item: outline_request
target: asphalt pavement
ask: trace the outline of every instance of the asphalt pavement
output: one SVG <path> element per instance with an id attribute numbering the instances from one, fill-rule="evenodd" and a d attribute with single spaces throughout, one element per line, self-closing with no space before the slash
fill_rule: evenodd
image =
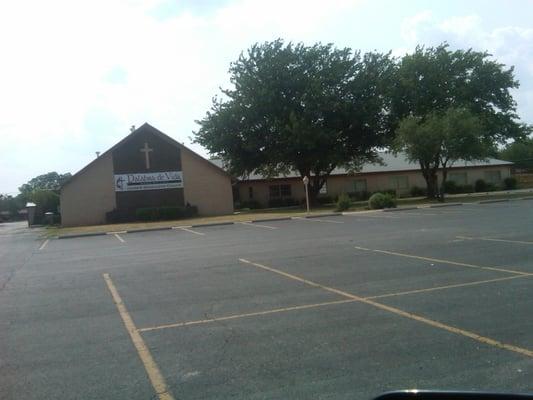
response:
<path id="1" fill-rule="evenodd" d="M 22 224 L 0 224 L 0 399 L 369 399 L 385 391 L 400 389 L 486 390 L 533 393 L 533 201 L 519 200 L 508 202 L 324 217 L 320 218 L 220 226 L 54 240 L 45 240 Z"/>

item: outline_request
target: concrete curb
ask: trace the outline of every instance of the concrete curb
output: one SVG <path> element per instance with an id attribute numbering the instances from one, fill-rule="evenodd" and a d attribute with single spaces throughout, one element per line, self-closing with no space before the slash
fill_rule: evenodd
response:
<path id="1" fill-rule="evenodd" d="M 190 225 L 190 227 L 195 228 L 202 227 L 219 226 L 228 225 L 232 225 L 235 223 L 232 221 L 228 221 L 226 222 L 217 222 L 213 223 L 201 224 Z"/>
<path id="2" fill-rule="evenodd" d="M 339 212 L 335 212 L 333 213 L 327 213 L 321 214 L 307 215 L 302 217 L 305 218 L 310 219 L 314 218 L 318 218 L 334 216 L 340 216 L 343 214 Z"/>
<path id="3" fill-rule="evenodd" d="M 386 208 L 381 211 L 386 212 L 395 212 L 409 210 L 416 210 L 420 208 L 421 207 L 400 207 L 398 208 Z"/>
<path id="4" fill-rule="evenodd" d="M 125 231 L 125 233 L 140 233 L 145 232 L 160 231 L 169 230 L 173 227 L 159 227 L 155 228 L 144 228 L 136 229 Z"/>
<path id="5" fill-rule="evenodd" d="M 291 220 L 291 217 L 277 217 L 277 218 L 259 219 L 249 221 L 252 223 L 271 222 L 276 221 L 280 221 Z"/>
<path id="6" fill-rule="evenodd" d="M 106 232 L 97 232 L 93 233 L 89 233 L 71 234 L 61 235 L 57 236 L 57 239 L 67 239 L 84 237 L 99 236 L 103 236 L 109 234 Z"/>
<path id="7" fill-rule="evenodd" d="M 521 200 L 533 200 L 533 196 L 528 196 L 530 197 L 523 197 L 519 199 Z"/>
<path id="8" fill-rule="evenodd" d="M 427 207 L 430 208 L 439 208 L 446 207 L 461 206 L 465 204 L 463 203 L 445 203 L 443 204 L 432 204 Z"/>
<path id="9" fill-rule="evenodd" d="M 507 202 L 511 200 L 509 199 L 494 199 L 492 200 L 483 200 L 478 202 L 478 204 L 487 204 L 492 203 Z"/>

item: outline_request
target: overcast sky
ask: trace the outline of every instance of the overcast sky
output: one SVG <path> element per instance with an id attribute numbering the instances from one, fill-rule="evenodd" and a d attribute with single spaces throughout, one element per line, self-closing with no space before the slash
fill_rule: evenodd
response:
<path id="1" fill-rule="evenodd" d="M 147 122 L 205 156 L 207 152 L 191 142 L 192 131 L 198 129 L 194 121 L 203 117 L 219 87 L 228 85 L 228 65 L 244 50 L 255 42 L 279 38 L 311 44 L 317 41 L 364 50 L 392 51 L 398 56 L 410 51 L 418 44 L 434 45 L 446 40 L 454 47 L 488 50 L 502 63 L 515 66 L 521 88 L 514 92 L 521 119 L 533 124 L 533 0 L 483 1 L 349 0 L 185 0 L 98 0 L 86 1 L 64 0 L 30 1 L 3 1 L 0 6 L 0 193 L 16 194 L 19 186 L 34 176 L 51 171 L 75 173 L 95 157 L 95 151 L 104 151 L 128 134 L 130 126 Z"/>

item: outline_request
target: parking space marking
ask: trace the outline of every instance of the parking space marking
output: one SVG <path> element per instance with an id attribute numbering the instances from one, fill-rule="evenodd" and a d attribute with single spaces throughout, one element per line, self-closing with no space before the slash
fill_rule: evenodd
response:
<path id="1" fill-rule="evenodd" d="M 103 277 L 105 281 L 125 327 L 129 334 L 132 341 L 143 364 L 149 379 L 159 399 L 160 400 L 174 400 L 174 398 L 170 392 L 158 366 L 152 356 L 141 335 L 135 325 L 128 311 L 109 274 L 105 273 L 104 272 Z"/>
<path id="2" fill-rule="evenodd" d="M 291 217 L 294 218 L 292 219 L 309 221 L 318 222 L 333 223 L 338 224 L 342 224 L 345 222 L 343 221 L 338 221 L 330 220 L 315 218 L 311 218 L 295 217 Z"/>
<path id="3" fill-rule="evenodd" d="M 278 227 L 274 227 L 272 226 L 255 223 L 253 223 L 250 221 L 247 221 L 243 222 L 236 222 L 243 225 L 257 227 L 267 229 L 274 230 L 278 229 Z"/>
<path id="4" fill-rule="evenodd" d="M 120 242 L 125 243 L 125 240 L 117 233 L 112 234 L 117 238 Z"/>
<path id="5" fill-rule="evenodd" d="M 460 236 L 456 236 L 456 238 L 466 240 L 472 240 L 489 241 L 500 242 L 513 243 L 520 244 L 533 245 L 533 241 L 523 241 L 504 239 L 491 238 L 483 237 L 476 237 Z"/>
<path id="6" fill-rule="evenodd" d="M 442 290 L 453 288 L 461 287 L 472 286 L 514 279 L 521 278 L 529 277 L 529 275 L 515 275 L 506 277 L 470 282 L 466 283 L 454 284 L 429 288 L 419 289 L 408 291 L 387 294 L 372 296 L 365 297 L 365 299 L 375 299 L 406 295 L 420 293 Z"/>
<path id="7" fill-rule="evenodd" d="M 142 332 L 171 328 L 175 328 L 187 326 L 204 324 L 214 322 L 224 321 L 249 317 L 266 315 L 285 312 L 308 309 L 347 303 L 357 301 L 352 299 L 341 300 L 319 303 L 274 309 L 270 310 L 248 313 L 238 314 L 222 317 L 192 321 L 175 323 L 151 327 L 137 329 Z"/>
<path id="8" fill-rule="evenodd" d="M 477 265 L 446 260 L 426 257 L 408 254 L 389 251 L 382 250 L 372 249 L 356 246 L 353 247 L 358 250 L 378 253 L 401 257 L 417 259 L 438 263 L 460 266 L 477 269 L 496 271 L 514 274 L 528 276 L 533 274 L 530 273 L 502 268 L 496 267 L 481 266 Z"/>
<path id="9" fill-rule="evenodd" d="M 452 326 L 415 314 L 407 312 L 398 308 L 379 303 L 369 299 L 354 295 L 350 293 L 331 287 L 326 286 L 286 272 L 241 258 L 238 258 L 240 262 L 260 268 L 306 284 L 315 287 L 321 288 L 329 292 L 335 293 L 340 295 L 391 313 L 413 320 L 456 334 L 475 340 L 484 344 L 514 352 L 533 358 L 533 350 L 528 349 L 508 344 L 459 328 Z"/>
<path id="10" fill-rule="evenodd" d="M 190 229 L 192 227 L 188 226 L 186 227 L 172 227 L 173 230 L 181 230 L 201 236 L 205 236 L 205 233 L 200 232 Z"/>
<path id="11" fill-rule="evenodd" d="M 49 239 L 46 239 L 41 245 L 39 248 L 39 251 L 43 250 L 49 242 Z"/>

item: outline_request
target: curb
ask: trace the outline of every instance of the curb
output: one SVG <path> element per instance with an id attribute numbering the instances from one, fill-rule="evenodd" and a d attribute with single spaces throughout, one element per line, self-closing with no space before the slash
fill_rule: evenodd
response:
<path id="1" fill-rule="evenodd" d="M 493 200 L 483 200 L 478 202 L 478 204 L 487 204 L 492 203 L 507 202 L 511 200 L 509 199 L 495 199 Z"/>
<path id="2" fill-rule="evenodd" d="M 416 210 L 420 208 L 418 207 L 400 207 L 398 208 L 386 208 L 381 211 L 386 212 L 395 212 L 409 210 Z"/>
<path id="3" fill-rule="evenodd" d="M 169 230 L 172 228 L 170 227 L 158 227 L 156 228 L 144 228 L 136 229 L 125 231 L 125 233 L 136 233 L 147 232 L 158 231 Z M 110 233 L 112 233 L 111 231 Z"/>
<path id="4" fill-rule="evenodd" d="M 195 228 L 202 227 L 219 226 L 228 225 L 232 225 L 235 223 L 230 221 L 228 222 L 219 222 L 203 224 L 198 224 L 192 225 L 189 227 Z"/>
<path id="5" fill-rule="evenodd" d="M 61 235 L 57 236 L 57 239 L 67 239 L 83 237 L 99 236 L 103 236 L 109 234 L 105 232 L 96 232 L 94 233 L 87 233 L 73 234 Z"/>
<path id="6" fill-rule="evenodd" d="M 280 221 L 291 220 L 291 217 L 278 217 L 276 218 L 261 219 L 253 220 L 249 221 L 252 223 L 270 222 L 273 221 Z"/>
<path id="7" fill-rule="evenodd" d="M 533 196 L 528 196 L 530 197 L 525 197 L 519 199 L 521 200 L 533 200 Z"/>
<path id="8" fill-rule="evenodd" d="M 465 204 L 463 203 L 446 203 L 442 204 L 432 204 L 427 208 L 439 208 L 446 207 L 461 206 Z"/>
<path id="9" fill-rule="evenodd" d="M 335 212 L 333 213 L 328 213 L 312 215 L 308 215 L 303 217 L 304 218 L 310 219 L 315 218 L 327 217 L 334 216 L 341 216 L 342 214 L 343 213 Z"/>

